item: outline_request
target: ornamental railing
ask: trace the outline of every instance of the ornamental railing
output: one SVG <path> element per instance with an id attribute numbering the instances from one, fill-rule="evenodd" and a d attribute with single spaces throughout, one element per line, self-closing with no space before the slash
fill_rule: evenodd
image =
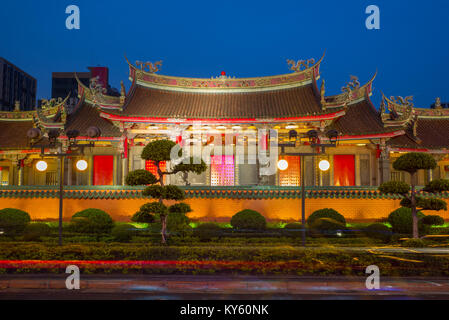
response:
<path id="1" fill-rule="evenodd" d="M 179 187 L 185 191 L 186 198 L 225 199 L 301 199 L 301 192 L 299 187 L 256 186 L 215 187 L 206 186 L 192 186 L 188 187 Z M 141 199 L 145 198 L 142 194 L 144 187 L 114 186 L 66 186 L 64 192 L 64 198 L 69 199 Z M 401 199 L 401 195 L 391 195 L 381 194 L 376 187 L 306 187 L 306 197 L 310 199 L 391 199 L 397 200 Z M 20 198 L 25 199 L 36 198 L 56 198 L 60 195 L 57 187 L 49 186 L 6 186 L 0 188 L 0 198 Z M 445 192 L 437 194 L 432 194 L 420 192 L 425 197 L 436 197 L 449 199 L 449 192 Z"/>

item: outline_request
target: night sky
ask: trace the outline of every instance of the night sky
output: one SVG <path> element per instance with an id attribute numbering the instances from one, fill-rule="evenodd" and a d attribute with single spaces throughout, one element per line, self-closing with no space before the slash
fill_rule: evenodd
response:
<path id="1" fill-rule="evenodd" d="M 38 98 L 48 98 L 51 93 L 51 71 L 87 71 L 87 66 L 109 66 L 111 85 L 118 88 L 122 79 L 129 89 L 127 64 L 124 59 L 125 52 L 131 61 L 164 61 L 161 73 L 168 75 L 199 77 L 219 76 L 221 71 L 226 71 L 228 76 L 243 77 L 263 76 L 289 73 L 286 59 L 319 59 L 326 49 L 326 56 L 322 66 L 322 76 L 326 81 L 326 95 L 338 94 L 351 75 L 357 75 L 364 84 L 378 69 L 379 75 L 374 83 L 375 93 L 374 102 L 378 106 L 381 90 L 387 95 L 415 96 L 415 106 L 427 107 L 439 96 L 449 103 L 449 0 L 414 1 L 393 0 L 355 1 L 260 1 L 139 1 L 135 0 L 119 1 L 26 0 L 22 1 L 2 1 L 0 9 L 0 55 L 38 79 Z M 365 8 L 372 3 L 380 7 L 381 13 L 381 30 L 367 30 L 365 26 Z M 81 12 L 81 30 L 66 30 L 66 8 L 70 4 L 78 5 Z"/>

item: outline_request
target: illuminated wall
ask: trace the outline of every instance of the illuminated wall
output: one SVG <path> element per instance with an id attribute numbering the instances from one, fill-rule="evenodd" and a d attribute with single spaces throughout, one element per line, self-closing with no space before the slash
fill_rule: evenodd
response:
<path id="1" fill-rule="evenodd" d="M 229 221 L 234 214 L 243 209 L 252 209 L 261 212 L 268 220 L 277 221 L 299 221 L 301 215 L 300 208 L 300 199 L 231 199 L 217 198 L 211 199 L 189 198 L 184 201 L 192 206 L 193 212 L 188 214 L 190 218 L 205 221 Z M 350 221 L 376 221 L 386 218 L 391 212 L 400 207 L 399 200 L 375 199 L 307 199 L 306 208 L 307 217 L 316 210 L 326 208 L 335 208 Z M 76 212 L 89 208 L 98 208 L 107 212 L 117 221 L 130 221 L 131 216 L 145 203 L 149 201 L 146 199 L 123 199 L 119 200 L 103 199 L 64 199 L 64 219 L 69 220 Z M 0 208 L 17 208 L 28 212 L 34 220 L 58 220 L 58 198 L 49 199 L 43 198 L 0 198 Z M 449 211 L 440 211 L 439 215 L 449 221 Z M 430 211 L 425 214 L 435 214 Z"/>

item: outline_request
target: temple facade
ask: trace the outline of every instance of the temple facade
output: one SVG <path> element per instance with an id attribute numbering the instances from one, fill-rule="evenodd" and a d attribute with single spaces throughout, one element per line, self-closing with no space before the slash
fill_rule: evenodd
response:
<path id="1" fill-rule="evenodd" d="M 56 128 L 66 133 L 72 130 L 78 130 L 77 143 L 89 144 L 83 155 L 67 156 L 63 163 L 65 186 L 123 186 L 128 171 L 144 168 L 155 173 L 154 165 L 141 159 L 140 154 L 146 144 L 157 139 L 170 139 L 189 149 L 213 147 L 212 151 L 201 154 L 208 164 L 208 170 L 201 175 L 175 176 L 166 177 L 166 183 L 180 185 L 213 187 L 260 186 L 292 187 L 300 185 L 300 157 L 295 154 L 314 151 L 307 137 L 308 132 L 315 129 L 321 142 L 329 141 L 325 133 L 332 129 L 338 132 L 337 147 L 326 149 L 326 154 L 304 158 L 305 184 L 310 187 L 373 187 L 390 180 L 407 180 L 408 176 L 391 168 L 394 159 L 406 152 L 428 152 L 439 161 L 436 170 L 420 173 L 419 184 L 423 185 L 431 179 L 449 177 L 449 109 L 437 99 L 432 108 L 415 108 L 411 97 L 383 97 L 382 104 L 376 109 L 371 100 L 374 77 L 362 85 L 355 76 L 342 88 L 342 93 L 334 96 L 326 96 L 325 81 L 319 77 L 322 58 L 318 61 L 288 61 L 291 73 L 276 76 L 240 79 L 230 77 L 223 73 L 219 77 L 207 79 L 185 78 L 162 75 L 158 72 L 162 63 L 128 63 L 131 85 L 127 91 L 122 81 L 120 96 L 109 96 L 96 78 L 92 78 L 88 87 L 79 81 L 79 104 L 69 113 L 67 109 L 67 97 L 43 102 L 41 108 L 31 111 L 0 112 L 0 177 L 2 186 L 53 186 L 58 184 L 59 160 L 54 157 L 41 157 L 41 149 L 32 144 L 26 133 L 33 128 L 38 128 L 45 134 Z M 272 145 L 276 148 L 276 160 L 287 159 L 288 169 L 263 174 L 266 163 L 260 161 L 259 150 L 272 152 Z M 88 130 L 93 127 L 100 129 L 101 137 L 89 138 Z M 326 159 L 330 164 L 330 170 L 321 171 L 317 163 Z M 84 171 L 77 170 L 77 160 L 85 160 L 88 165 Z M 49 166 L 40 172 L 35 164 L 44 160 Z M 68 147 L 69 139 L 66 134 L 61 134 L 63 149 Z M 46 153 L 53 151 L 48 147 Z"/>

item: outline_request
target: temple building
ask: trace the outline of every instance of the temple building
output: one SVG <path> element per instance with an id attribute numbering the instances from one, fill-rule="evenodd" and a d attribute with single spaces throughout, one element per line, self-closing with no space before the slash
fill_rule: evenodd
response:
<path id="1" fill-rule="evenodd" d="M 223 152 L 210 154 L 208 170 L 200 175 L 166 177 L 166 183 L 194 186 L 298 186 L 300 182 L 300 157 L 294 154 L 313 151 L 305 133 L 317 130 L 321 141 L 326 141 L 326 131 L 335 130 L 339 133 L 337 147 L 327 149 L 324 155 L 304 158 L 305 185 L 319 187 L 375 187 L 388 180 L 408 180 L 407 176 L 392 169 L 394 159 L 406 152 L 428 152 L 438 160 L 438 167 L 432 171 L 420 173 L 419 184 L 423 185 L 431 179 L 449 177 L 449 108 L 437 99 L 432 108 L 415 108 L 411 97 L 383 97 L 381 106 L 376 109 L 371 100 L 374 77 L 362 85 L 355 76 L 342 88 L 342 94 L 327 97 L 324 80 L 320 78 L 320 61 L 288 61 L 291 70 L 288 74 L 266 77 L 238 79 L 223 74 L 219 77 L 207 79 L 187 78 L 162 75 L 158 72 L 162 63 L 128 63 L 131 84 L 128 92 L 122 82 L 120 96 L 110 96 L 97 78 L 92 78 L 88 86 L 78 81 L 79 102 L 72 112 L 67 110 L 68 96 L 43 102 L 38 110 L 0 112 L 0 177 L 2 186 L 49 186 L 58 184 L 58 162 L 56 158 L 41 158 L 41 148 L 32 145 L 27 135 L 29 129 L 38 128 L 44 133 L 56 128 L 66 133 L 72 130 L 79 130 L 78 143 L 95 143 L 85 149 L 84 155 L 66 157 L 64 162 L 65 184 L 69 186 L 123 186 L 129 170 L 144 169 L 155 172 L 154 165 L 141 159 L 140 154 L 146 144 L 157 139 L 170 139 L 184 146 L 222 145 Z M 265 149 L 273 143 L 277 144 L 278 159 L 286 159 L 289 165 L 285 171 L 277 170 L 270 175 L 261 175 L 264 166 L 250 145 Z M 94 126 L 101 130 L 101 138 L 89 138 L 88 130 Z M 86 160 L 88 164 L 86 171 L 77 170 L 76 163 L 81 159 Z M 321 171 L 317 163 L 328 159 L 330 170 Z M 35 164 L 43 159 L 48 165 L 47 170 L 39 171 Z M 69 139 L 64 133 L 60 138 L 66 147 Z M 269 132 L 261 139 L 258 132 Z"/>

